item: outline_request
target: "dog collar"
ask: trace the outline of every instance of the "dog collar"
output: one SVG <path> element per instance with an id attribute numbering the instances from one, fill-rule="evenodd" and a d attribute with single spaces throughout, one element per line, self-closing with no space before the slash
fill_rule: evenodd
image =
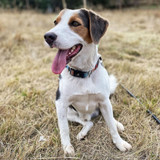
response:
<path id="1" fill-rule="evenodd" d="M 101 58 L 99 58 L 94 68 L 94 69 L 91 70 L 87 72 L 85 72 L 73 69 L 74 68 L 71 68 L 67 65 L 66 67 L 72 76 L 81 78 L 85 78 L 91 75 L 93 71 L 95 71 L 98 67 L 100 59 Z"/>

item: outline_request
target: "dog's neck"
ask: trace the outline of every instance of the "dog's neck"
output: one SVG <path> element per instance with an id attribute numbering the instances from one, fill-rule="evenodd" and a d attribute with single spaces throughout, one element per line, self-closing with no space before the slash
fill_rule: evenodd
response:
<path id="1" fill-rule="evenodd" d="M 73 57 L 72 61 L 68 64 L 69 66 L 69 67 L 82 71 L 88 71 L 92 70 L 95 66 L 97 62 L 98 58 L 98 49 L 97 45 L 96 45 L 94 43 L 88 44 L 86 45 L 85 43 L 82 49 L 74 59 Z"/>

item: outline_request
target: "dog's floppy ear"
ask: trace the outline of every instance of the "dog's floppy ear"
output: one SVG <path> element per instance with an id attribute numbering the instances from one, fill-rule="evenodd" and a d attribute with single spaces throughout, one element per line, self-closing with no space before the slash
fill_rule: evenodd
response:
<path id="1" fill-rule="evenodd" d="M 89 11 L 89 21 L 90 25 L 89 26 L 90 34 L 92 41 L 96 44 L 98 44 L 100 39 L 104 34 L 106 31 L 109 24 L 108 21 L 103 18 L 99 16 L 95 13 L 93 11 Z"/>

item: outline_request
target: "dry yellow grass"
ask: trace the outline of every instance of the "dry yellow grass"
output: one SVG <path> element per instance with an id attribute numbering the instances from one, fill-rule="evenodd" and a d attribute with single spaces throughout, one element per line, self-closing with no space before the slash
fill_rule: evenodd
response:
<path id="1" fill-rule="evenodd" d="M 43 34 L 52 27 L 55 15 L 35 13 L 36 12 L 25 12 L 1 11 L 0 16 L 0 159 L 7 160 L 18 159 L 59 159 L 63 159 L 63 153 L 60 143 L 59 130 L 57 124 L 57 118 L 54 103 L 55 93 L 58 83 L 58 77 L 51 72 L 51 64 L 57 50 L 44 47 Z M 160 119 L 160 14 L 159 10 L 142 10 L 132 9 L 123 11 L 104 11 L 99 13 L 109 20 L 110 24 L 108 32 L 103 38 L 99 46 L 99 51 L 102 55 L 104 61 L 104 65 L 107 69 L 109 73 L 115 74 L 118 80 L 133 92 L 137 96 L 139 96 L 146 106 L 156 114 Z M 145 108 L 143 108 L 135 100 L 128 96 L 122 88 L 118 87 L 115 94 L 112 98 L 112 102 L 116 119 L 123 123 L 125 127 L 125 132 L 121 133 L 122 137 L 132 144 L 133 148 L 131 151 L 122 154 L 114 145 L 111 140 L 111 136 L 106 128 L 103 118 L 100 116 L 94 120 L 94 126 L 89 133 L 85 140 L 80 142 L 76 141 L 76 134 L 80 131 L 81 126 L 70 122 L 70 129 L 71 139 L 76 151 L 76 157 L 72 159 L 91 160 L 123 160 L 127 159 L 134 160 L 160 160 L 160 126 L 146 114 Z M 48 140 L 39 142 L 39 138 L 43 135 Z"/>

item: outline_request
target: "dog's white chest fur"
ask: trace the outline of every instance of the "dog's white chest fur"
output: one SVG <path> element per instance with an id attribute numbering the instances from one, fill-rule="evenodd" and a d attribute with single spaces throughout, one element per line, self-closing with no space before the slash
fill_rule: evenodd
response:
<path id="1" fill-rule="evenodd" d="M 85 113 L 90 114 L 94 112 L 95 110 L 104 99 L 104 97 L 101 93 L 93 94 L 89 93 L 91 94 L 75 95 L 71 96 L 69 99 L 70 103 L 75 107 L 77 111 L 84 114 Z"/>
<path id="2" fill-rule="evenodd" d="M 100 105 L 103 104 L 106 98 L 107 87 L 103 84 L 106 83 L 106 80 L 103 80 L 102 75 L 106 75 L 107 78 L 107 71 L 103 72 L 104 71 L 104 70 L 101 64 L 99 64 L 99 66 L 95 72 L 93 73 L 91 77 L 85 79 L 79 78 L 75 78 L 71 76 L 68 72 L 68 70 L 64 70 L 62 73 L 62 78 L 60 81 L 60 89 L 62 93 L 63 91 L 62 95 L 66 97 L 68 100 L 69 104 L 73 106 L 77 111 L 82 120 L 90 120 L 92 113 L 94 113 L 97 107 L 98 109 Z M 101 70 L 102 72 L 100 72 L 98 71 Z"/>

